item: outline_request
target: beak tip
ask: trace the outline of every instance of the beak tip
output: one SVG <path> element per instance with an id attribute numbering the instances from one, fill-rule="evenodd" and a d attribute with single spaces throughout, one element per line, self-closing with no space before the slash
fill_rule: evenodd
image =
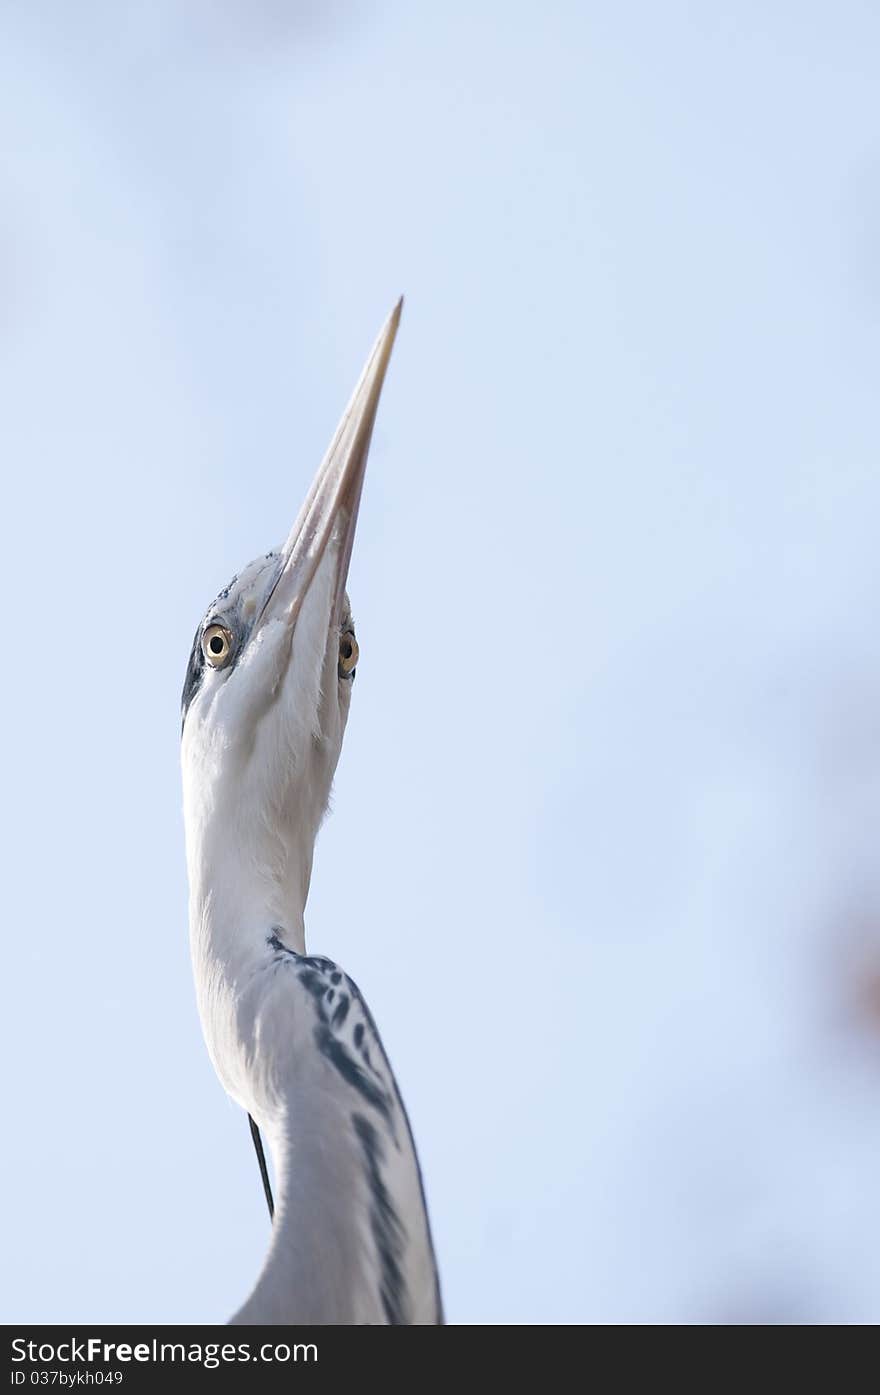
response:
<path id="1" fill-rule="evenodd" d="M 355 392 L 355 399 L 363 389 L 365 384 L 369 382 L 371 392 L 374 397 L 374 411 L 395 342 L 405 297 L 401 295 L 393 307 L 380 332 L 361 380 Z"/>

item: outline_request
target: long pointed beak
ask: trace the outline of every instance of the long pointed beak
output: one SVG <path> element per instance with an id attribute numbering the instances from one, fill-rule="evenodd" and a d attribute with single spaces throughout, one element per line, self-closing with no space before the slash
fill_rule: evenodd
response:
<path id="1" fill-rule="evenodd" d="M 268 618 L 283 616 L 292 629 L 331 538 L 337 538 L 336 574 L 331 623 L 338 626 L 348 573 L 370 443 L 381 392 L 400 319 L 403 301 L 401 296 L 381 330 L 356 387 L 289 536 L 281 550 L 282 568 L 263 606 L 256 629 Z"/>

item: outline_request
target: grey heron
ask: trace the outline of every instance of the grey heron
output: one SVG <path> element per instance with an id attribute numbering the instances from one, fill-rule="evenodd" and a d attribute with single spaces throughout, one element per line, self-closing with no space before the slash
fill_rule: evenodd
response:
<path id="1" fill-rule="evenodd" d="M 435 1323 L 443 1321 L 439 1285 L 418 1160 L 403 1103 L 373 1019 L 356 985 L 332 960 L 306 953 L 304 919 L 316 834 L 324 816 L 347 721 L 358 654 L 346 583 L 372 429 L 401 311 L 400 301 L 383 327 L 287 541 L 247 566 L 210 605 L 195 635 L 182 695 L 182 757 L 191 947 L 199 1012 L 209 1054 L 223 1087 L 249 1116 L 272 1209 L 260 1140 L 265 1136 L 275 1167 L 277 1198 L 268 1253 L 252 1292 L 231 1320 L 235 1323 Z"/>

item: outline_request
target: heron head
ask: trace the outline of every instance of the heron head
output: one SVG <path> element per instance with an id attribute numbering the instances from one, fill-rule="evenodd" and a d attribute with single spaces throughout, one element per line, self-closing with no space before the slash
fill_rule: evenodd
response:
<path id="1" fill-rule="evenodd" d="M 295 844 L 309 843 L 325 811 L 345 729 L 359 652 L 345 587 L 372 429 L 402 306 L 398 303 L 380 334 L 358 384 L 286 542 L 248 565 L 216 598 L 196 630 L 182 695 L 184 792 L 188 831 L 194 821 L 202 830 L 219 821 L 240 845 L 250 846 L 269 874 L 282 874 Z"/>

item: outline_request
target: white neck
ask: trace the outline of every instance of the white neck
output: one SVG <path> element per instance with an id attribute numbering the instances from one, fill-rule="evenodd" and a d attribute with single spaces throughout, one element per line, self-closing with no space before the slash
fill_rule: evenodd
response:
<path id="1" fill-rule="evenodd" d="M 188 839 L 191 885 L 191 942 L 201 1019 L 209 1052 L 225 1090 L 251 1115 L 263 1133 L 274 1166 L 276 1207 L 270 1249 L 256 1286 L 233 1323 L 293 1323 L 325 1322 L 378 1323 L 385 1320 L 364 1260 L 370 1249 L 370 1194 L 363 1156 L 351 1131 L 351 1100 L 327 1088 L 327 1065 L 314 1046 L 315 1014 L 310 1000 L 285 973 L 273 974 L 272 936 L 298 955 L 304 953 L 303 913 L 311 861 L 287 860 L 284 879 L 267 871 L 267 860 L 247 844 L 212 841 L 211 836 Z"/>
<path id="2" fill-rule="evenodd" d="M 254 986 L 269 960 L 268 940 L 274 932 L 295 952 L 305 954 L 304 910 L 310 883 L 313 843 L 319 817 L 307 808 L 265 818 L 239 782 L 205 780 L 203 766 L 184 760 L 184 805 L 190 896 L 189 904 L 190 940 L 199 1011 L 209 1053 L 224 1087 L 258 1121 L 269 1111 L 262 1080 L 252 1080 L 253 1050 L 259 1004 L 254 999 Z"/>
<path id="3" fill-rule="evenodd" d="M 276 1211 L 269 1254 L 252 1294 L 233 1321 L 247 1323 L 338 1322 L 375 1325 L 389 1320 L 387 1285 L 399 1288 L 409 1320 L 435 1322 L 439 1311 L 434 1264 L 417 1163 L 407 1123 L 383 1049 L 357 991 L 332 964 L 299 964 L 295 956 L 305 954 L 304 910 L 309 887 L 315 834 L 325 807 L 329 777 L 299 780 L 297 806 L 265 810 L 239 780 L 210 781 L 197 763 L 192 778 L 184 746 L 184 778 L 191 945 L 200 1016 L 209 1053 L 224 1089 L 254 1118 L 268 1145 L 275 1169 Z M 325 992 L 345 993 L 348 1006 L 333 1045 L 358 1070 L 360 1046 L 369 1047 L 369 1092 L 358 1089 L 320 1039 L 328 1031 L 324 993 L 318 1005 L 306 976 L 321 972 L 335 975 Z M 401 1244 L 392 1281 L 387 1279 L 375 1228 L 387 1223 L 393 1230 L 390 1245 Z M 382 1220 L 391 1206 L 398 1220 Z"/>
<path id="4" fill-rule="evenodd" d="M 283 930 L 285 942 L 300 954 L 305 952 L 304 912 L 311 876 L 312 853 L 257 844 L 251 836 L 238 837 L 238 830 L 221 830 L 218 837 L 210 827 L 197 830 L 194 835 L 187 829 L 187 849 L 190 889 L 190 925 L 194 941 L 204 939 L 214 958 L 233 975 L 250 961 L 254 952 L 263 950 L 267 934 L 274 929 Z"/>

